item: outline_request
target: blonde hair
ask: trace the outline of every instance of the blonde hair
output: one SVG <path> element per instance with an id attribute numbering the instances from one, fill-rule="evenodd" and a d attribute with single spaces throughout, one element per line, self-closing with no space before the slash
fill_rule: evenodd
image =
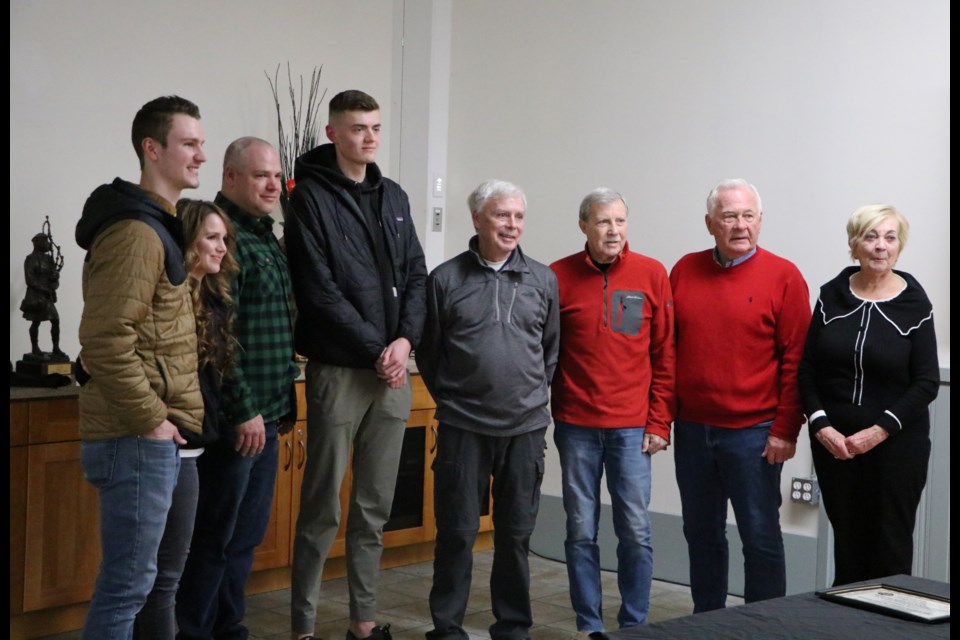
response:
<path id="1" fill-rule="evenodd" d="M 909 232 L 909 224 L 906 218 L 893 205 L 879 204 L 861 206 L 852 213 L 847 223 L 846 228 L 848 239 L 848 245 L 851 258 L 856 261 L 855 248 L 868 232 L 879 224 L 885 219 L 892 216 L 898 221 L 898 238 L 901 252 L 906 244 Z"/>
<path id="2" fill-rule="evenodd" d="M 219 206 L 209 201 L 182 199 L 177 203 L 177 215 L 182 223 L 186 269 L 190 274 L 200 261 L 196 245 L 203 233 L 205 219 L 210 215 L 219 215 L 226 229 L 225 242 L 228 249 L 221 262 L 219 273 L 205 275 L 202 279 L 190 278 L 190 285 L 196 319 L 198 346 L 198 362 L 201 367 L 210 362 L 214 363 L 221 376 L 227 371 L 232 363 L 235 342 L 229 330 L 229 317 L 232 313 L 233 304 L 230 282 L 239 272 L 239 266 L 234 257 L 236 232 L 233 223 Z M 218 304 L 227 309 L 227 321 L 221 322 L 212 306 Z"/>

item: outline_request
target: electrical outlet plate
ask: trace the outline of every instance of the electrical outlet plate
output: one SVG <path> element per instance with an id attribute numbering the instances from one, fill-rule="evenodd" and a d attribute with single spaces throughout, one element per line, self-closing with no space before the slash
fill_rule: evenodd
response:
<path id="1" fill-rule="evenodd" d="M 443 209 L 440 207 L 434 207 L 432 211 L 432 231 L 438 232 L 442 230 L 443 215 Z"/>
<path id="2" fill-rule="evenodd" d="M 791 482 L 790 491 L 791 501 L 798 503 L 814 506 L 819 504 L 820 498 L 820 492 L 818 483 L 816 479 L 808 478 L 792 478 Z"/>

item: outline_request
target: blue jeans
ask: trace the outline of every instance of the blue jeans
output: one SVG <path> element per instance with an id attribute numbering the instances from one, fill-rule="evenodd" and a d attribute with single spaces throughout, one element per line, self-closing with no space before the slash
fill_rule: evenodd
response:
<path id="1" fill-rule="evenodd" d="M 166 522 L 179 469 L 178 446 L 171 440 L 158 440 L 135 436 L 81 443 L 81 462 L 85 479 L 99 490 L 100 530 L 102 558 L 83 633 L 85 640 L 130 640 L 133 636 L 134 620 L 152 587 L 157 573 L 157 555 Z"/>
<path id="2" fill-rule="evenodd" d="M 157 576 L 152 589 L 143 607 L 136 617 L 135 626 L 135 636 L 137 640 L 170 640 L 176 636 L 175 599 L 182 573 L 188 556 L 196 513 L 199 487 L 197 469 L 197 456 L 180 456 L 180 470 L 167 518 L 166 525 L 157 556 Z"/>
<path id="3" fill-rule="evenodd" d="M 253 456 L 242 456 L 235 452 L 230 437 L 224 438 L 209 446 L 197 460 L 199 480 L 199 497 L 191 547 L 176 599 L 176 612 L 179 631 L 177 638 L 183 640 L 200 639 L 205 640 L 246 639 L 250 634 L 242 623 L 245 613 L 244 588 L 254 560 L 254 550 L 262 541 L 269 523 L 278 464 L 278 444 L 277 421 L 266 423 L 266 443 L 262 452 Z"/>
<path id="4" fill-rule="evenodd" d="M 691 590 L 695 613 L 724 608 L 727 596 L 729 559 L 726 526 L 728 500 L 732 505 L 743 546 L 745 582 L 744 599 L 747 603 L 786 595 L 784 546 L 779 521 L 781 464 L 770 464 L 761 456 L 772 423 L 739 429 L 724 428 L 677 420 L 674 430 L 676 475 L 681 498 L 684 534 L 688 544 Z"/>
<path id="5" fill-rule="evenodd" d="M 617 537 L 618 583 L 621 600 L 617 621 L 620 628 L 646 623 L 652 577 L 653 555 L 648 508 L 651 488 L 651 456 L 642 451 L 645 429 L 641 427 L 608 429 L 583 427 L 556 421 L 554 437 L 561 462 L 563 501 L 567 516 L 565 550 L 572 606 L 575 612 L 578 631 L 603 631 L 602 594 L 597 536 L 600 513 L 600 482 L 605 468 L 608 489 L 612 502 L 614 530 Z"/>

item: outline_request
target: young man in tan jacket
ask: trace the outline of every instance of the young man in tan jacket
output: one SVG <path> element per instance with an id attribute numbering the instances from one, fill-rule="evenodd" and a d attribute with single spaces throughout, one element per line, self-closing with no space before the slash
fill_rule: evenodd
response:
<path id="1" fill-rule="evenodd" d="M 178 445 L 185 442 L 179 430 L 201 431 L 203 408 L 197 377 L 197 348 L 195 324 L 174 206 L 182 190 L 199 186 L 198 167 L 207 160 L 202 149 L 204 138 L 197 105 L 175 95 L 155 99 L 142 107 L 133 121 L 132 140 L 142 168 L 138 185 L 119 179 L 97 188 L 87 200 L 75 233 L 78 244 L 88 251 L 83 270 L 84 307 L 79 331 L 82 364 L 91 377 L 81 389 L 79 400 L 82 468 L 86 479 L 99 490 L 102 559 L 83 634 L 84 639 L 132 638 L 134 619 L 150 591 L 156 575 L 156 559 L 179 469 Z"/>

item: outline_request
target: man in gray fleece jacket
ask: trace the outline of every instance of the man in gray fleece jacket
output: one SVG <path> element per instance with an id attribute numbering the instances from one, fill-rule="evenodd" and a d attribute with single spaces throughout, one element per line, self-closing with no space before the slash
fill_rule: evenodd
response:
<path id="1" fill-rule="evenodd" d="M 434 629 L 426 634 L 429 640 L 466 640 L 469 636 L 462 626 L 471 582 L 473 545 L 478 531 L 481 506 L 492 486 L 495 555 L 491 579 L 491 596 L 496 620 L 489 629 L 492 640 L 528 640 L 532 619 L 529 592 L 528 549 L 537 514 L 544 467 L 545 431 L 550 422 L 547 391 L 558 359 L 559 339 L 558 284 L 550 268 L 525 256 L 519 247 L 527 201 L 521 189 L 510 183 L 493 180 L 482 183 L 467 199 L 477 234 L 469 241 L 469 250 L 435 268 L 427 280 L 427 323 L 415 354 L 418 368 L 437 405 L 436 417 L 440 425 L 434 473 L 434 502 L 437 527 L 433 584 L 429 598 Z"/>

